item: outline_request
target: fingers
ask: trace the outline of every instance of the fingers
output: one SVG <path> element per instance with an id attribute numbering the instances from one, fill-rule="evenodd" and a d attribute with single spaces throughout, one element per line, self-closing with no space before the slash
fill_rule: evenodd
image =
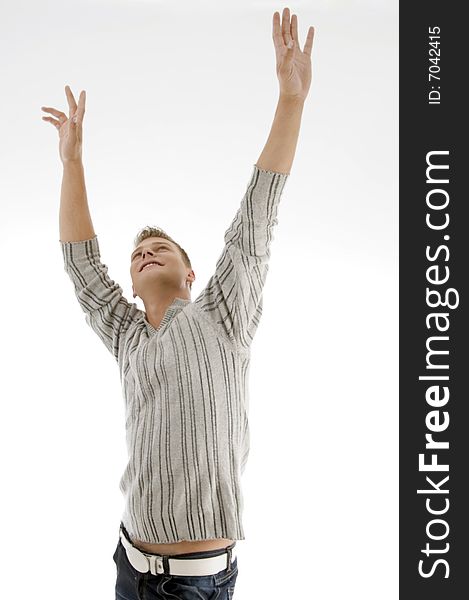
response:
<path id="1" fill-rule="evenodd" d="M 280 21 L 280 14 L 276 11 L 273 16 L 273 31 L 272 35 L 275 47 L 278 50 L 282 50 L 285 45 L 283 37 L 281 32 Z"/>
<path id="2" fill-rule="evenodd" d="M 48 112 L 52 114 L 57 117 L 58 117 L 59 121 L 62 123 L 67 120 L 67 116 L 62 112 L 50 107 L 41 107 L 41 108 L 44 112 Z"/>
<path id="3" fill-rule="evenodd" d="M 71 90 L 69 86 L 65 85 L 65 90 L 69 107 L 69 118 L 70 118 L 74 115 L 76 110 L 77 110 L 77 105 L 75 99 Z"/>
<path id="4" fill-rule="evenodd" d="M 310 57 L 311 57 L 312 48 L 314 36 L 314 27 L 310 25 L 304 47 L 303 52 Z"/>
<path id="5" fill-rule="evenodd" d="M 285 7 L 283 11 L 282 16 L 282 33 L 285 44 L 286 45 L 288 45 L 291 39 L 290 24 L 290 13 L 289 8 Z"/>
<path id="6" fill-rule="evenodd" d="M 49 122 L 56 127 L 57 130 L 59 131 L 61 127 L 67 120 L 66 115 L 62 112 L 50 107 L 40 107 L 43 111 L 51 113 L 59 118 L 56 119 L 49 117 L 42 116 L 42 119 Z"/>
<path id="7" fill-rule="evenodd" d="M 69 117 L 67 117 L 65 113 L 51 107 L 40 107 L 44 112 L 48 112 L 58 118 L 54 119 L 51 117 L 41 117 L 45 120 L 48 121 L 59 129 L 69 118 L 71 124 L 81 125 L 84 117 L 85 109 L 86 93 L 83 89 L 79 97 L 78 106 L 69 85 L 65 86 L 65 90 L 69 106 Z"/>
<path id="8" fill-rule="evenodd" d="M 69 104 L 70 111 L 69 116 L 70 118 L 75 117 L 77 118 L 72 121 L 78 125 L 82 123 L 85 111 L 86 91 L 82 90 L 79 97 L 78 106 L 72 92 L 68 84 L 65 88 L 66 93 Z"/>
<path id="9" fill-rule="evenodd" d="M 297 15 L 293 14 L 291 18 L 291 30 L 292 36 L 295 42 L 298 49 L 299 49 L 298 28 L 298 22 Z"/>
<path id="10" fill-rule="evenodd" d="M 78 124 L 76 125 L 81 125 L 82 123 L 85 111 L 86 94 L 85 90 L 82 90 L 79 97 L 78 105 L 76 113 L 77 119 L 76 123 Z"/>
<path id="11" fill-rule="evenodd" d="M 60 122 L 56 120 L 51 117 L 44 117 L 43 115 L 42 119 L 49 122 L 53 125 L 59 130 L 61 125 Z"/>
<path id="12" fill-rule="evenodd" d="M 288 7 L 283 9 L 282 16 L 282 23 L 280 23 L 280 14 L 276 11 L 273 15 L 273 31 L 272 36 L 276 50 L 282 51 L 287 45 L 293 39 L 298 49 L 300 48 L 298 34 L 298 19 L 296 14 L 291 15 L 291 22 L 290 19 L 290 11 Z M 314 27 L 310 26 L 308 32 L 303 51 L 307 55 L 311 57 L 314 34 Z"/>

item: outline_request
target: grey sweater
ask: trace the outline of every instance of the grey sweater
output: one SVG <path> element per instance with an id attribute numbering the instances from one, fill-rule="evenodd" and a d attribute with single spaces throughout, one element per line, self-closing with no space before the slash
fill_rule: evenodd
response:
<path id="1" fill-rule="evenodd" d="M 76 297 L 85 314 L 86 323 L 94 330 L 118 364 L 125 407 L 126 438 L 129 458 L 118 487 L 126 498 L 122 521 L 132 539 L 152 543 L 169 543 L 220 538 L 245 540 L 242 520 L 243 498 L 240 479 L 249 453 L 249 428 L 248 424 L 250 349 L 262 312 L 262 291 L 266 280 L 270 250 L 279 202 L 288 174 L 262 170 L 255 166 L 241 205 L 224 237 L 225 245 L 212 276 L 205 287 L 194 301 L 176 297 L 165 313 L 157 330 L 146 320 L 146 313 L 125 298 L 121 287 L 109 277 L 107 266 L 101 262 L 97 236 L 86 241 L 60 242 L 66 271 L 73 283 Z"/>

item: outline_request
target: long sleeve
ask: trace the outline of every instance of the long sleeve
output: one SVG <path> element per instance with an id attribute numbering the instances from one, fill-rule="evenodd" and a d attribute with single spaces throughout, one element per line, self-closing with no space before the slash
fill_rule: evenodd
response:
<path id="1" fill-rule="evenodd" d="M 240 207 L 224 236 L 225 245 L 216 265 L 215 272 L 194 302 L 213 321 L 224 329 L 225 334 L 241 349 L 248 349 L 254 337 L 262 312 L 262 292 L 269 267 L 270 249 L 274 226 L 278 223 L 277 214 L 279 204 L 285 184 L 289 174 L 262 170 L 255 165 Z"/>
<path id="2" fill-rule="evenodd" d="M 132 322 L 137 320 L 142 311 L 134 303 L 130 303 L 124 298 L 122 288 L 108 276 L 108 267 L 101 262 L 97 235 L 93 239 L 73 242 L 60 242 L 64 261 L 64 269 L 68 274 L 74 286 L 75 294 L 81 307 L 85 314 L 86 323 L 95 331 L 106 347 L 118 362 L 120 340 Z"/>

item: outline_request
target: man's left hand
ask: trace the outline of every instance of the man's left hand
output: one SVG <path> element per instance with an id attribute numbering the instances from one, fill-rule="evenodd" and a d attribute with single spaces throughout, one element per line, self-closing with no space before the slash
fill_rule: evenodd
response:
<path id="1" fill-rule="evenodd" d="M 301 51 L 298 38 L 298 21 L 297 16 L 293 14 L 290 22 L 290 13 L 289 8 L 284 8 L 282 16 L 282 23 L 280 23 L 280 14 L 276 11 L 273 16 L 273 39 L 275 48 L 277 64 L 276 68 L 280 86 L 280 95 L 305 100 L 311 84 L 312 76 L 311 56 L 314 33 L 314 26 L 309 28 L 303 51 Z"/>

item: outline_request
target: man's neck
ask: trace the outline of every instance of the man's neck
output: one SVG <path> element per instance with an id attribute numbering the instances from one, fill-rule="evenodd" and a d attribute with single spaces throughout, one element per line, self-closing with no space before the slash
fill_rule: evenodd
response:
<path id="1" fill-rule="evenodd" d="M 182 290 L 180 293 L 167 296 L 163 298 L 155 299 L 146 302 L 144 301 L 146 317 L 147 321 L 156 329 L 159 327 L 168 307 L 172 304 L 175 298 L 185 299 L 190 300 L 190 296 Z"/>

